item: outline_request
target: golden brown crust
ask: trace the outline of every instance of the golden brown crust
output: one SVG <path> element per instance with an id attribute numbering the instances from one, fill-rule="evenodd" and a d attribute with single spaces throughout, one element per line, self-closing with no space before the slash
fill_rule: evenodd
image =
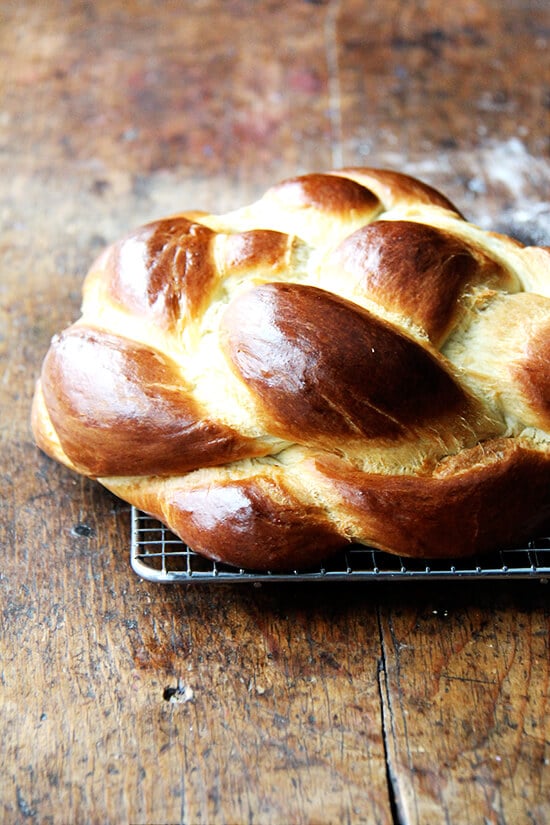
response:
<path id="1" fill-rule="evenodd" d="M 333 256 L 333 265 L 341 267 L 355 279 L 358 288 L 371 300 L 379 303 L 387 310 L 401 314 L 424 331 L 434 345 L 441 346 L 451 329 L 457 322 L 463 296 L 480 283 L 512 289 L 516 287 L 515 280 L 504 270 L 482 253 L 474 254 L 463 240 L 446 231 L 419 222 L 379 220 L 356 231 L 341 244 Z"/>
<path id="2" fill-rule="evenodd" d="M 367 188 L 346 177 L 341 177 L 324 174 L 310 174 L 288 179 L 270 189 L 268 193 L 290 209 L 303 208 L 312 208 L 339 216 L 344 212 L 358 212 L 370 216 L 380 209 L 380 203 L 377 197 Z"/>
<path id="3" fill-rule="evenodd" d="M 305 503 L 285 482 L 285 472 L 271 465 L 258 465 L 237 473 L 235 478 L 216 478 L 211 473 L 174 480 L 165 485 L 153 478 L 143 484 L 117 479 L 106 483 L 115 494 L 129 499 L 136 506 L 164 522 L 198 552 L 214 560 L 249 569 L 279 571 L 303 568 L 320 563 L 328 554 L 344 547 L 350 542 L 330 520 L 322 508 L 313 502 Z"/>
<path id="4" fill-rule="evenodd" d="M 407 556 L 462 556 L 523 540 L 550 517 L 550 254 L 467 223 L 448 199 L 422 182 L 393 171 L 352 168 L 292 178 L 271 188 L 257 203 L 223 216 L 190 212 L 150 223 L 105 251 L 93 265 L 85 283 L 82 319 L 52 341 L 35 393 L 31 422 L 38 446 L 75 471 L 97 478 L 115 493 L 162 520 L 200 553 L 238 566 L 276 570 L 308 567 L 353 540 Z"/>
<path id="5" fill-rule="evenodd" d="M 392 209 L 397 206 L 405 206 L 410 204 L 415 206 L 430 205 L 452 212 L 459 217 L 462 217 L 452 202 L 434 188 L 419 180 L 403 173 L 385 169 L 369 169 L 361 167 L 348 167 L 332 173 L 355 181 L 371 191 L 379 198 L 385 211 Z"/>
<path id="6" fill-rule="evenodd" d="M 550 516 L 550 464 L 548 457 L 521 442 L 510 439 L 499 439 L 475 447 L 461 455 L 460 462 L 429 475 L 389 476 L 361 473 L 348 467 L 334 457 L 317 460 L 316 469 L 344 501 L 347 514 L 355 528 L 355 538 L 390 551 L 400 548 L 400 555 L 429 558 L 458 557 L 464 554 L 464 548 L 468 547 L 470 553 L 487 551 L 496 547 L 504 549 L 515 542 L 524 541 L 536 534 Z"/>
<path id="7" fill-rule="evenodd" d="M 230 429 L 208 419 L 187 388 L 176 365 L 161 353 L 114 335 L 82 326 L 74 326 L 53 341 L 44 362 L 41 379 L 44 399 L 52 423 L 64 452 L 74 464 L 86 467 L 91 476 L 182 473 L 194 469 L 263 453 L 265 449 Z"/>
<path id="8" fill-rule="evenodd" d="M 214 233 L 204 225 L 191 221 L 185 217 L 177 216 L 148 224 L 112 247 L 104 267 L 112 300 L 129 311 L 146 317 L 151 316 L 161 325 L 171 327 L 181 319 L 199 313 L 208 299 L 211 287 L 217 278 L 211 249 Z"/>
<path id="9" fill-rule="evenodd" d="M 526 336 L 525 345 L 519 359 L 513 369 L 513 373 L 531 410 L 536 421 L 536 425 L 546 430 L 550 430 L 550 318 L 534 330 L 530 336 Z"/>
<path id="10" fill-rule="evenodd" d="M 334 527 L 318 507 L 303 502 L 289 494 L 280 497 L 280 486 L 276 491 L 272 479 L 267 480 L 260 477 L 223 483 L 216 486 L 201 487 L 177 493 L 168 499 L 168 511 L 173 513 L 171 523 L 188 544 L 206 556 L 241 567 L 276 571 L 304 567 L 321 562 L 329 552 L 342 548 L 349 542 Z"/>
<path id="11" fill-rule="evenodd" d="M 292 243 L 288 235 L 270 230 L 259 229 L 228 235 L 225 242 L 223 263 L 226 271 L 232 274 L 241 272 L 245 273 L 252 268 L 267 270 L 274 274 L 282 269 L 287 261 L 287 254 Z"/>
<path id="12" fill-rule="evenodd" d="M 473 404 L 433 353 L 366 310 L 326 291 L 303 285 L 275 283 L 262 285 L 242 294 L 230 304 L 222 323 L 229 359 L 244 383 L 253 390 L 267 427 L 277 435 L 287 440 L 318 446 L 342 448 L 342 440 L 370 439 L 395 440 L 410 437 L 411 431 L 429 427 L 435 429 L 442 420 L 449 427 L 449 419 L 462 420 L 471 417 Z"/>

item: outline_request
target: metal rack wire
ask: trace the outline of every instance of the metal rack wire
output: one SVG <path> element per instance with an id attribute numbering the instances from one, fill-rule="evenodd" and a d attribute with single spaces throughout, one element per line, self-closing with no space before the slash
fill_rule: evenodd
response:
<path id="1" fill-rule="evenodd" d="M 278 573 L 257 573 L 210 561 L 194 552 L 159 522 L 132 507 L 131 512 L 131 566 L 142 579 L 157 583 L 251 583 L 297 581 L 372 581 L 395 580 L 406 581 L 454 579 L 532 579 L 544 582 L 550 579 L 550 537 L 541 537 L 528 543 L 525 547 L 513 548 L 464 560 L 432 560 L 428 562 L 415 559 L 407 559 L 355 544 L 322 566 L 313 570 Z"/>

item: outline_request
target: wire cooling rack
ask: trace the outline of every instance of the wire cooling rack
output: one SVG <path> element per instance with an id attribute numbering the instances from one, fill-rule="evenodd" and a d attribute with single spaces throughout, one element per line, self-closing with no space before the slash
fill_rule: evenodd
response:
<path id="1" fill-rule="evenodd" d="M 131 512 L 131 564 L 134 571 L 143 579 L 157 583 L 204 583 L 208 582 L 249 583 L 296 581 L 338 581 L 450 579 L 535 579 L 545 582 L 550 578 L 550 537 L 542 537 L 530 542 L 524 547 L 503 550 L 493 553 L 464 560 L 432 560 L 428 562 L 395 556 L 359 545 L 353 545 L 316 569 L 304 571 L 297 570 L 286 573 L 258 573 L 210 561 L 197 554 L 159 522 L 132 507 Z"/>

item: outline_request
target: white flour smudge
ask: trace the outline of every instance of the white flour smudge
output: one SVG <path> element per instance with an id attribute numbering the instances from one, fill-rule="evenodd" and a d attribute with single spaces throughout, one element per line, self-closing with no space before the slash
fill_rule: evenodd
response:
<path id="1" fill-rule="evenodd" d="M 453 201 L 466 217 L 484 228 L 512 235 L 527 244 L 550 245 L 550 204 L 547 196 L 550 191 L 550 163 L 548 159 L 531 155 L 520 138 L 511 138 L 505 141 L 494 141 L 482 147 L 470 151 L 458 150 L 442 150 L 428 156 L 416 155 L 413 159 L 396 152 L 384 153 L 376 156 L 376 164 L 405 171 L 438 188 Z M 370 156 L 364 165 L 375 165 Z"/>

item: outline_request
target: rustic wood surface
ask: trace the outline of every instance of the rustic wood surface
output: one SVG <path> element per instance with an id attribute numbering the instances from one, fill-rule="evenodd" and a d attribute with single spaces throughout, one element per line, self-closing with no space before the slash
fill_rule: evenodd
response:
<path id="1" fill-rule="evenodd" d="M 459 3 L 340 0 L 284 3 L 205 0 L 160 4 L 151 0 L 0 4 L 1 101 L 0 122 L 0 411 L 0 617 L 0 821 L 8 823 L 213 823 L 354 823 L 542 825 L 550 821 L 549 589 L 538 582 L 438 583 L 169 587 L 144 583 L 129 569 L 129 509 L 94 483 L 74 476 L 36 451 L 27 425 L 33 384 L 51 336 L 77 317 L 82 276 L 101 246 L 146 220 L 185 208 L 221 211 L 246 203 L 282 176 L 347 164 L 399 167 L 440 187 L 476 222 L 540 243 L 550 243 L 549 12 L 546 2 L 493 0 Z"/>

